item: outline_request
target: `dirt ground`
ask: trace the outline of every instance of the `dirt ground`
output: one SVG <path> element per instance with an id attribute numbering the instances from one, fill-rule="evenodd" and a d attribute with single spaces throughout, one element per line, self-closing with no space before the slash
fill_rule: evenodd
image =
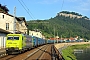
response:
<path id="1" fill-rule="evenodd" d="M 57 49 L 61 48 L 65 46 L 71 45 L 82 44 L 90 44 L 90 42 L 77 42 L 75 43 L 59 43 L 55 44 L 55 46 Z"/>

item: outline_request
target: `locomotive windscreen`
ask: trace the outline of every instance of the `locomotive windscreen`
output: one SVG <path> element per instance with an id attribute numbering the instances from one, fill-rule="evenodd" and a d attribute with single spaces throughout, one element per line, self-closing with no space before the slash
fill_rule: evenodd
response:
<path id="1" fill-rule="evenodd" d="M 9 36 L 8 35 L 7 40 L 19 40 L 19 36 Z"/>

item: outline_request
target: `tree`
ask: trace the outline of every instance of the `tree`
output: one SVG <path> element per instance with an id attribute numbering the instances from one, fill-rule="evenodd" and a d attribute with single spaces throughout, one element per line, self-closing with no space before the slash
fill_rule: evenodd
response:
<path id="1" fill-rule="evenodd" d="M 0 3 L 0 10 L 7 13 L 9 12 L 9 9 L 5 6 L 7 5 L 2 6 Z"/>

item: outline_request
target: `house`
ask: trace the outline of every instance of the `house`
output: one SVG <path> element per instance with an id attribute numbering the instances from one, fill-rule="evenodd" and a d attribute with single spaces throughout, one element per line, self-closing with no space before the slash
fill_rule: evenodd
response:
<path id="1" fill-rule="evenodd" d="M 0 12 L 0 28 L 1 28 L 12 33 L 14 33 L 14 28 L 15 30 L 15 32 L 27 34 L 27 26 L 28 26 L 26 22 L 24 17 L 15 17 L 15 20 L 16 22 L 14 22 L 14 16 L 7 13 L 5 13 L 1 11 Z M 15 25 L 13 24 L 15 23 Z"/>
<path id="2" fill-rule="evenodd" d="M 51 38 L 48 40 L 52 40 L 54 43 L 58 43 L 59 39 L 59 37 L 57 35 L 55 38 Z"/>
<path id="3" fill-rule="evenodd" d="M 29 35 L 34 36 L 45 39 L 45 38 L 40 31 L 31 31 L 30 29 L 29 34 Z"/>
<path id="4" fill-rule="evenodd" d="M 0 48 L 5 48 L 6 35 L 10 33 L 15 33 L 13 32 L 18 33 L 27 34 L 27 26 L 28 26 L 26 22 L 25 17 L 15 17 L 15 18 L 16 21 L 14 26 L 14 16 L 4 12 L 0 11 Z M 15 27 L 15 31 L 14 29 Z"/>
<path id="5" fill-rule="evenodd" d="M 17 28 L 16 32 L 20 32 L 24 34 L 27 34 L 27 30 L 28 30 L 27 26 L 28 26 L 26 22 L 25 17 L 17 17 L 16 19 L 17 21 L 16 26 L 16 30 Z"/>
<path id="6" fill-rule="evenodd" d="M 82 18 L 82 16 L 75 15 L 73 14 L 61 13 L 62 12 L 58 13 L 57 12 L 57 16 L 63 16 L 73 18 Z"/>

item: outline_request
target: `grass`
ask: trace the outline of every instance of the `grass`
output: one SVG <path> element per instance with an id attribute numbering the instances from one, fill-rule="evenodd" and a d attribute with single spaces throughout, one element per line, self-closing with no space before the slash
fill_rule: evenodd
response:
<path id="1" fill-rule="evenodd" d="M 77 60 L 75 55 L 74 54 L 74 49 L 82 49 L 89 48 L 90 46 L 90 44 L 84 44 L 82 45 L 75 45 L 69 46 L 66 48 L 62 50 L 62 55 L 65 60 Z"/>

